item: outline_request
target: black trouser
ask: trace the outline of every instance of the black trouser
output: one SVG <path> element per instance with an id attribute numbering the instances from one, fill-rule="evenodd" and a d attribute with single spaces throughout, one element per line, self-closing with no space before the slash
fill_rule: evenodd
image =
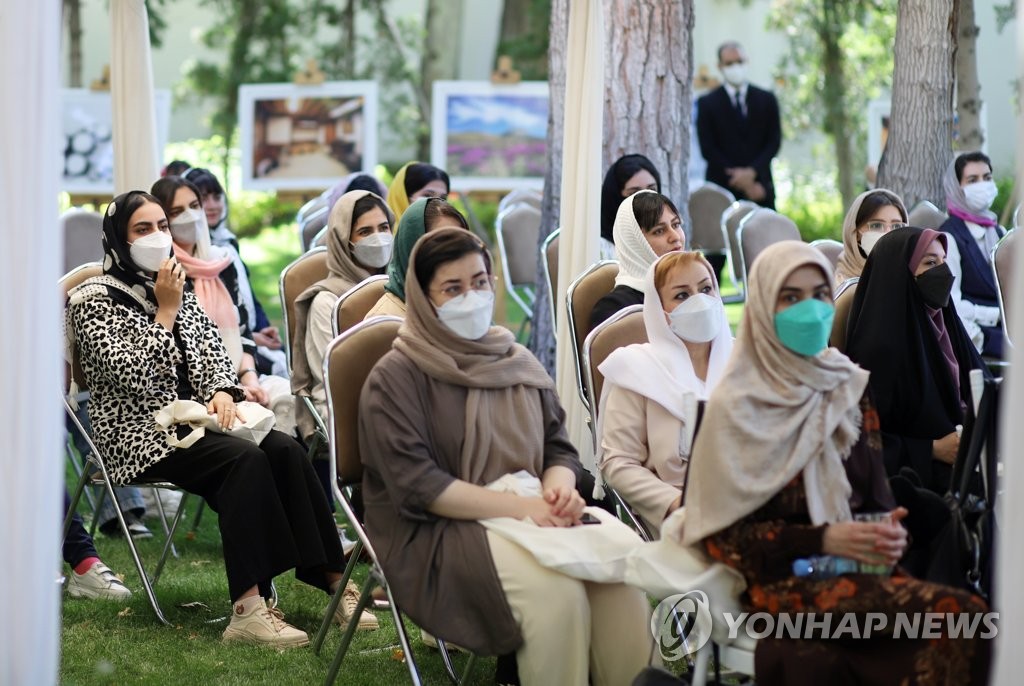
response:
<path id="1" fill-rule="evenodd" d="M 73 568 L 81 562 L 90 557 L 99 557 L 94 546 L 93 540 L 86 529 L 80 515 L 76 512 L 73 516 L 62 546 L 63 560 Z M 65 491 L 65 516 L 71 505 L 69 494 Z"/>
<path id="2" fill-rule="evenodd" d="M 272 431 L 259 446 L 245 440 L 209 431 L 190 448 L 178 449 L 146 471 L 145 477 L 164 479 L 204 498 L 218 514 L 230 595 L 233 602 L 253 586 L 258 586 L 262 595 L 269 597 L 271 579 L 289 569 L 296 568 L 296 579 L 329 592 L 326 572 L 342 572 L 343 555 L 336 527 L 322 489 L 302 447 L 293 439 L 278 431 Z"/>

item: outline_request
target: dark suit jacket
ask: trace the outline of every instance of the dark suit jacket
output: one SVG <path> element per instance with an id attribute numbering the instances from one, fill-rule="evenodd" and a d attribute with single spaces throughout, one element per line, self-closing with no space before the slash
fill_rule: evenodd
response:
<path id="1" fill-rule="evenodd" d="M 777 100 L 771 92 L 748 84 L 746 98 L 747 115 L 744 121 L 737 112 L 723 85 L 698 99 L 697 130 L 702 153 L 707 162 L 706 179 L 728 189 L 729 178 L 725 171 L 726 167 L 749 166 L 757 171 L 757 180 L 765 186 L 767 197 L 761 205 L 774 208 L 775 193 L 770 164 L 772 159 L 778 152 L 781 141 L 781 126 Z M 745 196 L 731 189 L 739 197 Z"/>

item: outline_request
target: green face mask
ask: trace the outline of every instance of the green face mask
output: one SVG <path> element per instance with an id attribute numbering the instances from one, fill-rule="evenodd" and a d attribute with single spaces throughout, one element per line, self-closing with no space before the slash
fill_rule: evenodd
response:
<path id="1" fill-rule="evenodd" d="M 786 347 L 799 355 L 814 356 L 826 348 L 830 337 L 835 310 L 833 304 L 811 298 L 799 302 L 774 315 L 775 329 L 780 342 Z"/>

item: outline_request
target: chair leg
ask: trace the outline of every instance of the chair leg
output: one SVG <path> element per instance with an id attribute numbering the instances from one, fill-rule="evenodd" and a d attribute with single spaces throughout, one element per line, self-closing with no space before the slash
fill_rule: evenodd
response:
<path id="1" fill-rule="evenodd" d="M 313 643 L 313 654 L 319 654 L 321 647 L 331 625 L 336 610 L 343 595 L 345 587 L 351 577 L 356 564 L 363 550 L 362 541 L 357 541 L 355 546 L 351 552 L 337 591 L 333 594 L 320 627 Z"/>
<path id="2" fill-rule="evenodd" d="M 169 544 L 171 554 L 177 559 L 178 555 L 173 543 L 172 530 L 168 525 L 166 513 L 163 506 L 159 488 L 150 488 L 153 493 L 159 520 L 165 536 L 164 556 L 166 556 L 166 550 Z M 174 525 L 176 526 L 182 512 L 185 498 L 184 491 L 175 520 Z M 162 557 L 160 566 L 162 567 Z M 156 575 L 159 576 L 159 570 Z"/>
<path id="3" fill-rule="evenodd" d="M 710 641 L 709 643 L 701 647 L 697 653 L 695 662 L 692 668 L 692 672 L 691 686 L 705 686 L 707 682 L 708 665 L 711 651 Z"/>
<path id="4" fill-rule="evenodd" d="M 349 621 L 326 676 L 325 684 L 329 686 L 334 683 L 350 644 L 358 625 L 358 621 Z M 365 582 L 352 619 L 358 618 L 369 603 L 370 594 L 374 584 L 372 577 Z"/>
<path id="5" fill-rule="evenodd" d="M 107 488 L 101 488 L 97 499 L 93 508 L 90 526 L 90 536 L 95 537 L 99 525 L 98 516 L 108 494 Z M 115 509 L 120 509 L 116 506 L 118 505 L 116 498 L 112 489 L 110 491 L 110 496 L 115 504 Z"/>
<path id="6" fill-rule="evenodd" d="M 198 530 L 206 504 L 206 499 L 200 498 L 196 513 L 193 520 L 189 532 L 194 533 Z"/>
<path id="7" fill-rule="evenodd" d="M 456 686 L 461 686 L 466 683 L 471 673 L 477 658 L 476 654 L 470 653 L 462 675 L 460 676 L 455 669 L 447 645 L 442 639 L 435 637 L 438 645 L 440 655 L 447 674 L 451 682 Z"/>
<path id="8" fill-rule="evenodd" d="M 389 586 L 381 578 L 382 584 L 388 597 L 392 615 L 394 620 L 400 644 L 410 676 L 413 686 L 422 686 L 422 680 L 417 667 L 409 638 L 403 622 L 402 617 Z M 376 576 L 376 569 L 374 573 Z"/>
<path id="9" fill-rule="evenodd" d="M 73 495 L 71 497 L 69 507 L 64 520 L 63 533 L 63 537 L 66 537 L 73 517 L 85 488 L 85 484 L 88 479 L 87 473 L 83 473 L 79 478 Z"/>
<path id="10" fill-rule="evenodd" d="M 174 536 L 185 510 L 185 505 L 189 496 L 188 492 L 182 491 L 182 497 L 174 519 L 169 529 L 166 533 L 166 538 L 161 555 L 155 569 L 152 584 L 156 584 L 164 567 L 169 551 L 174 552 L 173 541 Z M 159 493 L 156 499 L 160 512 L 160 516 L 166 527 L 166 521 L 160 504 Z M 173 553 L 177 558 L 177 552 Z"/>

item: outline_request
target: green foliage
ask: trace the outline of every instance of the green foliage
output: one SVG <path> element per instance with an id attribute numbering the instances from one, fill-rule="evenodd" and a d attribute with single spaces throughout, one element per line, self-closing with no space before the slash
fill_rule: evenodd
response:
<path id="1" fill-rule="evenodd" d="M 249 270 L 250 282 L 257 299 L 261 302 L 271 322 L 280 328 L 283 321 L 279 290 L 279 282 L 280 274 L 286 266 L 301 254 L 301 241 L 298 234 L 293 213 L 287 221 L 261 230 L 258 234 L 240 241 L 241 255 Z"/>
<path id="2" fill-rule="evenodd" d="M 502 36 L 496 50 L 496 56 L 508 55 L 512 58 L 514 68 L 520 72 L 522 80 L 548 80 L 548 50 L 550 35 L 551 0 L 520 0 L 519 5 L 524 6 L 523 31 L 513 36 Z"/>
<path id="3" fill-rule="evenodd" d="M 995 179 L 998 190 L 998 194 L 991 208 L 996 215 L 1001 218 L 1012 198 L 1015 184 L 1015 179 L 1011 176 L 1000 178 Z M 1007 220 L 1012 222 L 1012 216 Z"/>
<path id="4" fill-rule="evenodd" d="M 1014 0 L 1008 2 L 994 5 L 996 17 L 996 26 L 998 32 L 1002 32 L 1007 24 L 1015 18 L 1015 11 Z"/>
<path id="5" fill-rule="evenodd" d="M 896 20 L 896 0 L 774 0 L 767 28 L 784 32 L 789 40 L 789 49 L 778 65 L 778 83 L 785 133 L 788 138 L 798 137 L 802 132 L 815 128 L 831 134 L 827 116 L 826 71 L 824 61 L 823 38 L 837 38 L 845 68 L 842 75 L 843 92 L 838 93 L 838 105 L 851 123 L 852 157 L 851 171 L 856 179 L 862 179 L 860 172 L 866 164 L 866 104 L 891 87 Z"/>
<path id="6" fill-rule="evenodd" d="M 231 196 L 229 208 L 229 227 L 240 238 L 259 236 L 266 229 L 279 227 L 283 224 L 288 224 L 294 233 L 296 229 L 294 220 L 301 203 L 293 200 L 281 200 L 276 194 L 257 192 L 239 192 Z"/>
<path id="7" fill-rule="evenodd" d="M 776 169 L 780 192 L 778 196 L 778 211 L 793 220 L 800 230 L 802 239 L 807 242 L 823 238 L 841 240 L 843 219 L 845 212 L 835 186 L 835 181 L 831 174 L 820 171 L 809 173 L 797 173 L 783 164 L 777 164 Z"/>

